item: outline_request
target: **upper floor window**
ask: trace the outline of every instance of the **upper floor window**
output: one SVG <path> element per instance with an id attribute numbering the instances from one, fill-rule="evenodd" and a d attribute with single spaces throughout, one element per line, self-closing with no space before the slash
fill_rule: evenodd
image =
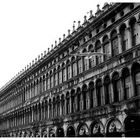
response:
<path id="1" fill-rule="evenodd" d="M 84 70 L 87 70 L 88 68 L 88 59 L 85 58 L 87 57 L 83 57 L 83 64 Z M 88 52 L 87 51 L 85 48 L 82 53 Z"/>
<path id="2" fill-rule="evenodd" d="M 67 79 L 70 79 L 71 77 L 71 70 L 70 61 L 68 59 L 67 64 Z"/>
<path id="3" fill-rule="evenodd" d="M 97 102 L 97 106 L 100 106 L 101 104 L 101 96 L 102 90 L 101 92 L 102 86 L 101 78 L 100 80 L 99 78 L 96 82 L 96 92 Z"/>
<path id="4" fill-rule="evenodd" d="M 74 57 L 73 56 L 71 60 L 72 62 L 72 72 L 73 76 L 76 76 L 77 74 L 77 65 Z"/>
<path id="5" fill-rule="evenodd" d="M 82 65 L 83 67 L 82 62 L 82 58 L 78 58 L 78 70 L 79 74 L 83 72 L 83 68 Z"/>
<path id="6" fill-rule="evenodd" d="M 136 96 L 139 95 L 140 95 L 140 64 L 138 63 L 134 63 L 131 70 L 132 71 L 133 79 L 134 86 L 135 92 L 134 92 Z"/>
<path id="7" fill-rule="evenodd" d="M 111 94 L 110 85 L 110 77 L 107 75 L 104 80 L 104 86 L 105 100 L 105 104 L 109 104 L 110 102 L 110 94 L 111 96 L 110 92 Z"/>
<path id="8" fill-rule="evenodd" d="M 65 64 L 63 62 L 62 67 L 62 80 L 63 82 L 66 81 L 66 73 Z"/>
<path id="9" fill-rule="evenodd" d="M 107 54 L 111 54 L 109 46 L 109 40 L 107 35 L 103 37 L 103 53 Z M 104 57 L 104 61 L 108 60 L 109 58 L 109 56 L 105 55 Z"/>
<path id="10" fill-rule="evenodd" d="M 119 54 L 118 43 L 117 31 L 115 30 L 113 30 L 111 34 L 111 38 L 112 50 L 112 56 L 115 56 Z"/>
<path id="11" fill-rule="evenodd" d="M 70 112 L 70 101 L 69 92 L 67 92 L 66 97 L 66 114 L 69 114 Z"/>
<path id="12" fill-rule="evenodd" d="M 95 44 L 95 52 L 101 52 L 101 42 L 98 40 Z M 96 56 L 96 65 L 100 64 L 101 62 L 101 60 L 102 56 Z"/>
<path id="13" fill-rule="evenodd" d="M 119 96 L 121 87 L 120 80 L 118 72 L 115 72 L 112 77 L 113 87 L 114 98 L 114 102 L 118 102 L 119 100 Z"/>
<path id="14" fill-rule="evenodd" d="M 89 68 L 93 67 L 94 65 L 94 57 L 93 57 L 89 59 Z M 91 43 L 88 48 L 89 53 L 90 52 L 94 52 L 93 47 L 93 45 Z"/>
<path id="15" fill-rule="evenodd" d="M 127 33 L 127 29 L 125 24 L 124 24 L 122 25 L 121 25 L 120 29 L 121 41 L 122 51 L 124 51 L 128 49 L 128 42 Z"/>
<path id="16" fill-rule="evenodd" d="M 134 16 L 132 19 L 131 17 L 130 23 L 129 21 L 131 34 L 132 42 L 132 46 L 138 45 L 137 44 L 138 40 L 138 36 L 139 32 L 137 22 L 136 24 L 136 19 Z"/>

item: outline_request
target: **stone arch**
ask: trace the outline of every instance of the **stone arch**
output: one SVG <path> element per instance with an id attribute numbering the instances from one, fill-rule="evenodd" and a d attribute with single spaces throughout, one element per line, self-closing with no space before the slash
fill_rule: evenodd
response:
<path id="1" fill-rule="evenodd" d="M 66 65 L 70 64 L 70 60 L 69 59 L 66 61 Z"/>
<path id="2" fill-rule="evenodd" d="M 82 91 L 87 91 L 87 89 L 88 89 L 86 84 L 85 83 L 82 87 Z"/>
<path id="3" fill-rule="evenodd" d="M 131 67 L 131 73 L 132 75 L 137 72 L 140 71 L 140 63 L 136 62 L 134 62 Z"/>
<path id="4" fill-rule="evenodd" d="M 114 75 L 118 75 L 116 76 L 120 77 L 120 75 L 118 71 L 114 71 L 111 75 L 111 81 L 113 81 Z"/>
<path id="5" fill-rule="evenodd" d="M 93 44 L 90 44 L 88 47 L 88 51 L 94 52 L 92 51 L 94 51 L 94 47 Z"/>
<path id="6" fill-rule="evenodd" d="M 66 130 L 67 130 L 66 135 L 68 137 L 75 137 L 76 135 L 76 134 L 74 126 L 70 125 L 69 125 Z"/>
<path id="7" fill-rule="evenodd" d="M 127 27 L 125 23 L 122 23 L 119 28 L 119 32 L 120 32 L 126 28 Z"/>
<path id="8" fill-rule="evenodd" d="M 82 51 L 82 53 L 87 52 L 87 49 L 85 47 Z"/>
<path id="9" fill-rule="evenodd" d="M 130 115 L 126 117 L 124 121 L 125 136 L 128 137 L 140 137 L 140 125 L 139 124 L 140 120 L 140 116 L 138 116 Z"/>
<path id="10" fill-rule="evenodd" d="M 129 24 L 130 26 L 136 22 L 137 21 L 135 16 L 131 17 L 129 20 Z"/>
<path id="11" fill-rule="evenodd" d="M 130 75 L 130 71 L 128 67 L 124 67 L 121 71 L 121 75 L 120 73 L 121 77 L 127 77 L 125 76 Z"/>
<path id="12" fill-rule="evenodd" d="M 57 128 L 56 132 L 56 136 L 59 137 L 64 137 L 64 129 L 62 127 L 58 127 L 60 128 Z"/>
<path id="13" fill-rule="evenodd" d="M 109 137 L 121 137 L 123 132 L 123 128 L 122 124 L 120 120 L 116 118 L 111 118 L 107 121 L 106 126 L 106 136 Z"/>
<path id="14" fill-rule="evenodd" d="M 108 34 L 104 35 L 102 39 L 102 43 L 105 43 L 109 41 L 108 35 L 106 35 Z"/>
<path id="15" fill-rule="evenodd" d="M 88 89 L 93 89 L 94 87 L 94 81 L 90 81 L 88 85 Z"/>
<path id="16" fill-rule="evenodd" d="M 99 48 L 97 47 L 101 47 L 101 43 L 100 40 L 97 40 L 95 43 L 95 50 Z"/>
<path id="17" fill-rule="evenodd" d="M 87 137 L 89 134 L 89 129 L 86 123 L 80 123 L 77 128 L 77 133 L 79 137 Z"/>
<path id="18" fill-rule="evenodd" d="M 131 70 L 132 80 L 134 87 L 134 96 L 140 95 L 140 64 L 138 62 L 134 62 L 132 65 Z"/>
<path id="19" fill-rule="evenodd" d="M 104 127 L 102 123 L 103 122 L 97 121 L 93 121 L 90 126 L 91 134 L 91 136 L 96 137 L 104 137 Z"/>
<path id="20" fill-rule="evenodd" d="M 74 62 L 75 60 L 75 56 L 72 56 L 71 58 L 71 62 Z"/>
<path id="21" fill-rule="evenodd" d="M 118 30 L 114 29 L 110 32 L 110 38 L 113 38 L 117 36 L 117 31 Z"/>
<path id="22" fill-rule="evenodd" d="M 77 87 L 76 93 L 77 93 L 81 92 L 81 88 L 79 87 Z"/>
<path id="23" fill-rule="evenodd" d="M 65 67 L 65 62 L 62 63 L 62 68 Z"/>

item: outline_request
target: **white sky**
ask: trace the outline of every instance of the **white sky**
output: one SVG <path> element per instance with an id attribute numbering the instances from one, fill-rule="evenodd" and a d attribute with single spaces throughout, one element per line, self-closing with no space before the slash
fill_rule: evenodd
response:
<path id="1" fill-rule="evenodd" d="M 4 85 L 13 77 L 19 72 L 40 54 L 45 51 L 49 47 L 51 47 L 51 44 L 55 44 L 55 39 L 58 42 L 59 37 L 63 38 L 63 34 L 68 34 L 68 29 L 72 29 L 73 21 L 78 21 L 79 19 L 82 23 L 84 15 L 90 16 L 86 13 L 93 9 L 93 15 L 97 9 L 97 4 L 100 4 L 100 7 L 102 7 L 105 1 L 85 0 L 1 0 L 0 3 L 0 88 Z M 77 22 L 76 25 L 77 28 Z"/>

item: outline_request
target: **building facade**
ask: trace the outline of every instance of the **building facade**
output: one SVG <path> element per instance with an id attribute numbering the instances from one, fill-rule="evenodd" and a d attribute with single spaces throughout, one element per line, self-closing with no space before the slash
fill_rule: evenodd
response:
<path id="1" fill-rule="evenodd" d="M 102 137 L 107 136 L 140 136 L 140 125 L 138 125 L 140 121 L 140 56 L 140 3 L 113 3 L 111 4 L 105 3 L 101 10 L 98 5 L 96 14 L 94 16 L 90 10 L 90 17 L 87 19 L 85 15 L 83 24 L 78 23 L 77 30 L 74 25 L 72 33 L 71 34 L 69 29 L 67 37 L 63 36 L 63 40 L 56 43 L 54 47 L 46 53 L 46 52 L 33 61 L 25 70 L 21 72 L 0 90 L 0 137 L 75 137 L 98 136 Z M 69 55 L 72 53 L 83 52 L 101 52 L 111 54 L 111 57 L 105 56 L 95 56 L 90 59 L 86 59 L 85 57 L 73 56 Z"/>

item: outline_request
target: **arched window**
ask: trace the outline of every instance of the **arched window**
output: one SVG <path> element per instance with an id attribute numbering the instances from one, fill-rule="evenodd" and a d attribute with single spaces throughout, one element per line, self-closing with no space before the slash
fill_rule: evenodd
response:
<path id="1" fill-rule="evenodd" d="M 82 57 L 83 59 L 83 67 L 85 71 L 88 70 L 88 59 L 85 58 L 87 57 Z M 88 51 L 85 49 L 81 52 L 84 53 Z"/>
<path id="2" fill-rule="evenodd" d="M 114 98 L 114 102 L 118 102 L 119 100 L 119 94 L 121 89 L 120 78 L 118 72 L 114 72 L 113 76 L 112 77 L 113 88 Z"/>
<path id="3" fill-rule="evenodd" d="M 45 75 L 43 75 L 43 92 L 46 91 L 46 82 Z"/>
<path id="4" fill-rule="evenodd" d="M 88 99 L 87 95 L 88 97 L 87 93 L 88 93 L 87 89 L 87 85 L 83 85 L 82 89 L 83 101 L 83 108 L 84 110 L 89 107 L 87 107 L 88 105 Z"/>
<path id="5" fill-rule="evenodd" d="M 132 42 L 132 46 L 138 45 L 137 44 L 138 40 L 138 36 L 139 32 L 138 27 L 136 20 L 136 18 L 134 17 L 132 18 L 131 18 L 130 22 L 129 22 L 131 34 Z"/>
<path id="6" fill-rule="evenodd" d="M 138 63 L 134 63 L 131 69 L 132 73 L 134 86 L 135 92 L 134 91 L 135 95 L 135 96 L 140 95 L 140 64 Z"/>
<path id="7" fill-rule="evenodd" d="M 93 108 L 93 97 L 94 87 L 94 83 L 91 81 L 89 84 L 89 92 L 90 104 L 90 108 Z"/>
<path id="8" fill-rule="evenodd" d="M 102 84 L 101 79 L 98 79 L 96 82 L 96 92 L 97 102 L 97 106 L 100 106 L 101 104 L 101 94 L 102 90 L 101 92 L 102 88 Z"/>
<path id="9" fill-rule="evenodd" d="M 48 102 L 49 101 L 45 100 L 45 119 L 48 119 Z"/>
<path id="10" fill-rule="evenodd" d="M 128 49 L 128 43 L 127 32 L 126 25 L 124 24 L 122 24 L 120 28 L 121 41 L 122 51 L 122 52 Z"/>
<path id="11" fill-rule="evenodd" d="M 56 107 L 56 100 L 54 96 L 53 99 L 53 112 L 52 117 L 54 118 L 56 115 L 57 113 L 56 110 L 57 112 Z"/>
<path id="12" fill-rule="evenodd" d="M 66 114 L 69 114 L 70 112 L 70 99 L 69 92 L 67 92 L 66 97 Z"/>
<path id="13" fill-rule="evenodd" d="M 57 101 L 56 105 L 57 111 L 56 110 L 57 113 L 57 117 L 61 116 L 60 115 L 60 99 L 58 95 L 57 98 L 56 103 Z"/>
<path id="14" fill-rule="evenodd" d="M 58 66 L 58 71 L 59 77 L 58 81 L 59 79 L 59 84 L 63 83 L 62 82 L 62 68 L 61 70 L 60 66 Z"/>
<path id="15" fill-rule="evenodd" d="M 122 71 L 122 78 L 124 93 L 124 100 L 128 99 L 130 96 L 130 76 L 129 69 L 128 68 L 124 68 Z"/>
<path id="16" fill-rule="evenodd" d="M 75 59 L 75 57 L 72 57 L 71 62 L 72 60 L 72 75 L 75 76 L 77 75 L 77 65 Z"/>
<path id="17" fill-rule="evenodd" d="M 37 95 L 37 91 L 38 87 L 37 89 L 38 81 L 38 79 L 35 83 L 35 96 Z"/>
<path id="18" fill-rule="evenodd" d="M 61 103 L 62 111 L 62 115 L 66 114 L 65 113 L 65 102 L 64 95 L 62 93 L 61 99 Z"/>
<path id="19" fill-rule="evenodd" d="M 52 106 L 51 99 L 49 99 L 49 116 L 50 120 L 52 116 Z"/>
<path id="20" fill-rule="evenodd" d="M 53 86 L 53 74 L 51 70 L 50 72 L 50 88 L 54 87 Z"/>
<path id="21" fill-rule="evenodd" d="M 101 42 L 98 40 L 95 44 L 95 52 L 101 52 Z M 100 64 L 101 62 L 101 57 L 103 56 L 96 56 L 96 65 Z"/>
<path id="22" fill-rule="evenodd" d="M 111 34 L 111 38 L 112 50 L 112 56 L 115 56 L 119 54 L 118 43 L 117 31 L 115 30 L 113 30 Z"/>
<path id="23" fill-rule="evenodd" d="M 70 61 L 68 59 L 67 64 L 67 79 L 70 79 L 71 77 L 71 70 Z"/>
<path id="24" fill-rule="evenodd" d="M 81 92 L 80 88 L 77 88 L 77 111 L 80 111 L 82 108 L 82 103 L 81 96 Z"/>
<path id="25" fill-rule="evenodd" d="M 57 83 L 58 79 L 57 77 L 58 75 L 56 71 L 56 69 L 54 69 L 53 73 L 54 71 L 54 86 L 57 86 L 58 85 L 58 81 Z"/>
<path id="26" fill-rule="evenodd" d="M 72 90 L 71 93 L 71 112 L 72 114 L 75 110 L 75 100 L 74 102 L 75 96 L 75 90 Z"/>
<path id="27" fill-rule="evenodd" d="M 65 63 L 63 63 L 62 66 L 62 80 L 63 82 L 66 81 L 66 74 Z"/>
<path id="28" fill-rule="evenodd" d="M 111 94 L 109 93 L 111 93 L 110 84 L 110 77 L 107 75 L 104 79 L 104 86 L 105 100 L 105 104 L 109 104 L 110 103 L 110 99 L 109 98 Z"/>
<path id="29" fill-rule="evenodd" d="M 107 35 L 103 37 L 103 53 L 107 54 L 111 54 L 109 46 L 109 40 Z M 104 57 L 104 61 L 108 60 L 109 58 L 109 57 L 105 55 Z"/>
<path id="30" fill-rule="evenodd" d="M 82 73 L 83 72 L 83 68 L 82 59 L 81 57 L 78 57 L 78 74 Z"/>
<path id="31" fill-rule="evenodd" d="M 92 68 L 94 65 L 94 57 L 93 57 L 89 59 L 89 68 Z M 93 45 L 91 43 L 88 48 L 89 53 L 90 52 L 94 52 L 93 47 Z"/>
<path id="32" fill-rule="evenodd" d="M 47 81 L 47 89 L 50 89 L 50 81 L 49 74 L 47 74 L 47 79 L 46 77 Z"/>
<path id="33" fill-rule="evenodd" d="M 40 78 L 40 93 L 42 93 L 43 89 L 43 80 L 41 76 Z"/>

